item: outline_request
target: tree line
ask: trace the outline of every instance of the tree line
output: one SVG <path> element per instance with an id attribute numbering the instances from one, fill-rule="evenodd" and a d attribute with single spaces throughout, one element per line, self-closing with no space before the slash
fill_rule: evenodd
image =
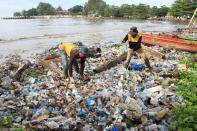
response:
<path id="1" fill-rule="evenodd" d="M 159 7 L 159 8 L 155 6 L 153 7 L 148 6 L 150 5 L 142 4 L 137 5 L 131 4 L 133 5 L 125 4 L 124 4 L 120 6 L 109 5 L 104 2 L 105 1 L 99 0 L 90 0 L 85 4 L 84 9 L 84 13 L 85 15 L 94 14 L 99 16 L 108 17 L 127 17 L 139 19 L 144 19 L 148 18 L 152 16 L 159 16 L 157 17 L 165 16 L 167 15 L 169 8 L 170 7 L 165 6 Z"/>
<path id="2" fill-rule="evenodd" d="M 89 15 L 105 17 L 125 17 L 137 19 L 146 19 L 150 17 L 164 17 L 168 15 L 168 14 L 172 16 L 179 17 L 183 17 L 183 16 L 187 17 L 191 17 L 194 11 L 197 7 L 197 0 L 175 0 L 174 4 L 170 7 L 164 6 L 166 5 L 159 7 L 155 6 L 151 7 L 149 5 L 143 4 L 134 5 L 124 4 L 120 6 L 116 6 L 107 4 L 105 1 L 101 0 L 88 0 L 88 2 L 86 2 L 84 6 L 78 5 L 75 6 L 67 10 L 69 11 L 71 15 Z M 16 12 L 15 11 L 14 16 L 27 16 L 46 15 L 54 15 L 57 11 L 61 11 L 63 10 L 61 7 L 55 8 L 51 5 L 50 4 L 41 2 L 37 7 L 38 8 L 33 8 L 29 10 L 24 10 L 21 12 Z"/>
<path id="3" fill-rule="evenodd" d="M 169 13 L 173 16 L 177 17 L 184 16 L 190 16 L 190 17 L 192 16 L 194 12 L 197 7 L 197 0 L 175 0 L 174 4 L 172 6 L 169 11 Z"/>
<path id="4" fill-rule="evenodd" d="M 50 15 L 56 15 L 54 14 L 58 11 L 63 11 L 62 7 L 60 5 L 58 8 L 54 8 L 51 4 L 42 2 L 40 2 L 38 6 L 36 8 L 32 8 L 28 10 L 24 10 L 21 12 L 14 12 L 14 14 L 12 15 L 17 16 L 22 16 L 26 17 L 35 16 Z"/>

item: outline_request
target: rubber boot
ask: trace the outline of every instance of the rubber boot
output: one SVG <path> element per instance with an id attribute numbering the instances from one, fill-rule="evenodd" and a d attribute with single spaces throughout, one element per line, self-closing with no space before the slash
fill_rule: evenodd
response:
<path id="1" fill-rule="evenodd" d="M 125 61 L 124 66 L 127 70 L 129 65 L 129 64 L 130 63 L 126 62 Z"/>
<path id="2" fill-rule="evenodd" d="M 148 59 L 149 58 L 145 58 L 145 62 L 146 66 L 150 69 L 148 70 L 152 72 L 152 68 Z"/>

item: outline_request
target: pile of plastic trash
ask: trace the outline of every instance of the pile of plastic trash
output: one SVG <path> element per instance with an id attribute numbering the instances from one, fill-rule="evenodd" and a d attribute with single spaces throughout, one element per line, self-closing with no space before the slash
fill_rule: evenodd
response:
<path id="1" fill-rule="evenodd" d="M 23 74 L 20 80 L 14 80 L 11 75 L 19 66 L 22 60 L 18 57 L 10 60 L 1 65 L 0 72 L 0 119 L 10 115 L 14 116 L 13 125 L 22 125 L 31 129 L 52 129 L 75 130 L 111 130 L 115 131 L 120 130 L 127 130 L 138 131 L 136 130 L 155 131 L 159 130 L 163 131 L 167 130 L 167 123 L 166 119 L 169 114 L 171 109 L 182 104 L 183 99 L 172 92 L 176 87 L 171 83 L 169 78 L 163 78 L 162 75 L 179 69 L 181 64 L 175 61 L 175 58 L 180 57 L 182 53 L 171 50 L 166 51 L 162 48 L 154 47 L 154 50 L 165 52 L 166 58 L 165 60 L 151 60 L 151 64 L 153 68 L 153 72 L 149 72 L 145 66 L 143 60 L 139 59 L 138 55 L 134 55 L 131 61 L 131 70 L 127 70 L 120 64 L 110 69 L 95 75 L 92 71 L 95 67 L 104 63 L 121 54 L 126 48 L 125 46 L 111 47 L 104 46 L 102 49 L 102 57 L 98 58 L 89 58 L 85 71 L 91 80 L 86 83 L 79 81 L 75 72 L 74 76 L 76 78 L 74 83 L 65 83 L 62 77 L 56 75 L 51 71 L 42 67 L 36 60 L 31 61 L 31 65 Z M 61 64 L 56 64 L 61 68 Z"/>

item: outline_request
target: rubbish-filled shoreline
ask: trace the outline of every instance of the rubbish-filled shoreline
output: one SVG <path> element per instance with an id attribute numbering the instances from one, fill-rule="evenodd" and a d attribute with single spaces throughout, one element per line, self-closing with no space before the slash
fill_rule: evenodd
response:
<path id="1" fill-rule="evenodd" d="M 26 129 L 51 129 L 74 130 L 115 130 L 143 130 L 147 131 L 152 130 L 159 130 L 164 131 L 168 130 L 167 116 L 169 118 L 170 110 L 185 103 L 182 97 L 176 95 L 174 91 L 176 87 L 171 81 L 172 77 L 176 77 L 176 73 L 181 70 L 187 70 L 185 66 L 176 61 L 177 58 L 181 58 L 185 52 L 178 52 L 172 49 L 167 49 L 160 47 L 150 47 L 154 50 L 165 54 L 165 59 L 153 58 L 150 61 L 153 68 L 153 72 L 151 72 L 146 68 L 134 68 L 130 70 L 126 70 L 121 63 L 105 71 L 98 73 L 94 73 L 93 70 L 100 65 L 105 63 L 122 54 L 126 49 L 126 45 L 120 46 L 102 46 L 102 56 L 98 58 L 88 58 L 88 62 L 86 64 L 85 73 L 89 76 L 91 80 L 85 83 L 78 80 L 78 75 L 74 72 L 75 82 L 73 83 L 66 83 L 61 76 L 44 66 L 36 59 L 31 61 L 23 60 L 18 56 L 14 56 L 1 65 L 0 72 L 0 119 L 4 120 L 4 126 L 10 123 L 6 121 L 5 117 L 12 116 L 12 124 L 15 126 L 22 126 Z M 137 54 L 132 57 L 131 64 L 144 64 L 144 62 Z M 37 58 L 51 54 L 50 50 L 36 57 Z M 60 69 L 62 68 L 59 62 L 51 60 Z"/>

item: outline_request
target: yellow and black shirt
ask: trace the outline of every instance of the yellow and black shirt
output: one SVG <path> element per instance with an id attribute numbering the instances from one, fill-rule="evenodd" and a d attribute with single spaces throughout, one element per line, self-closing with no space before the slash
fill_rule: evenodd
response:
<path id="1" fill-rule="evenodd" d="M 126 42 L 128 39 L 129 43 L 129 48 L 134 50 L 135 51 L 141 48 L 142 36 L 142 35 L 138 33 L 139 34 L 135 37 L 134 37 L 129 33 L 128 33 L 123 40 L 123 42 Z"/>

